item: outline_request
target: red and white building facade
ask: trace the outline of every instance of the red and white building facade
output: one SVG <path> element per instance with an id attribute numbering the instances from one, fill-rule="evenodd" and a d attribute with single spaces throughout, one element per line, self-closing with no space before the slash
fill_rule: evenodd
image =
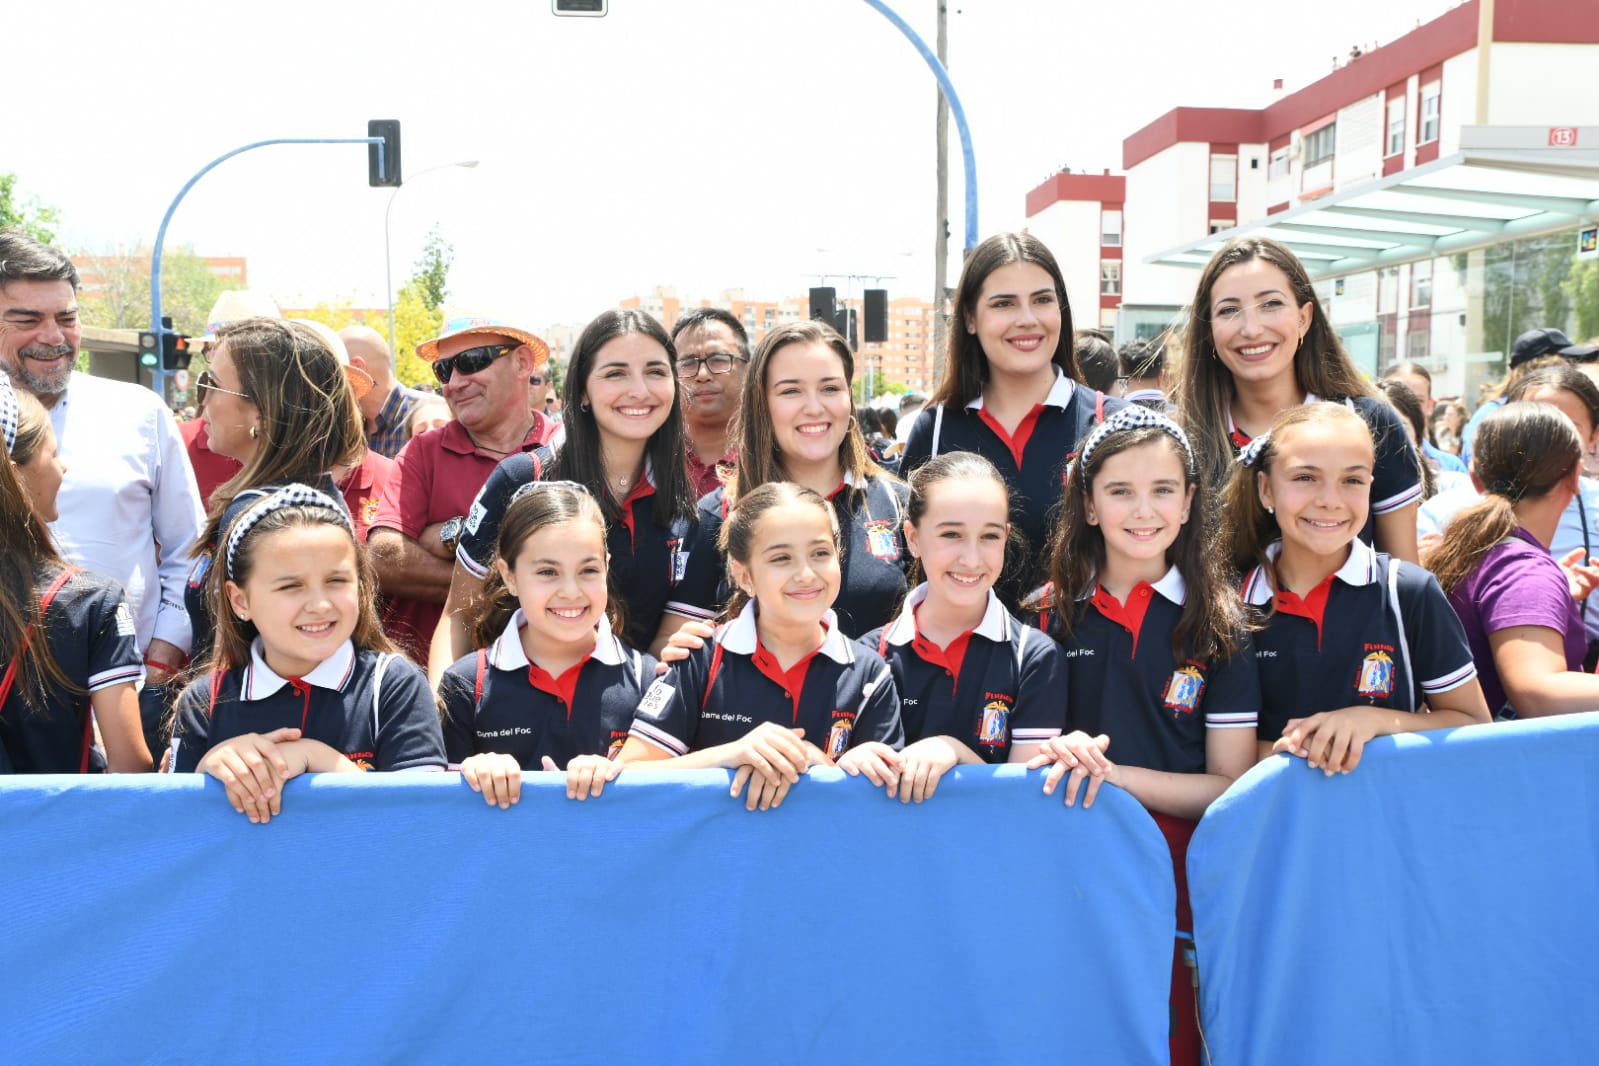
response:
<path id="1" fill-rule="evenodd" d="M 1586 194 L 1577 178 L 1597 177 L 1599 162 L 1599 3 L 1567 0 L 1469 0 L 1389 44 L 1349 59 L 1330 74 L 1259 109 L 1175 108 L 1123 140 L 1123 174 L 1057 174 L 1027 194 L 1028 228 L 1052 247 L 1063 267 L 1079 325 L 1096 324 L 1082 293 L 1097 295 L 1097 325 L 1114 328 L 1119 342 L 1156 334 L 1191 302 L 1200 267 L 1221 240 L 1241 232 L 1278 236 L 1301 253 L 1350 352 L 1368 372 L 1397 359 L 1422 360 L 1448 379 L 1439 394 L 1459 393 L 1497 367 L 1466 368 L 1467 362 L 1497 363 L 1504 338 L 1483 337 L 1472 321 L 1481 297 L 1458 257 L 1522 235 L 1558 231 L 1569 211 L 1573 236 L 1599 202 L 1599 181 Z M 1556 160 L 1563 176 L 1538 179 L 1560 195 L 1541 205 L 1501 170 L 1487 178 L 1474 165 L 1520 166 L 1540 158 Z M 1480 197 L 1502 190 L 1512 207 L 1499 212 Z M 1440 212 L 1441 225 L 1424 219 L 1410 204 Z"/>

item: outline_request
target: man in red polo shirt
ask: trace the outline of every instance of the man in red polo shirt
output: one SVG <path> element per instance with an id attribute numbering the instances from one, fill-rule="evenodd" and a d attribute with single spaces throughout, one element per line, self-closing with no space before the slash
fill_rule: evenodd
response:
<path id="1" fill-rule="evenodd" d="M 685 313 L 674 326 L 673 333 L 687 441 L 686 464 L 697 498 L 713 491 L 720 485 L 720 471 L 731 467 L 736 460 L 736 447 L 729 429 L 740 404 L 750 357 L 747 333 L 737 317 L 721 308 L 696 308 Z"/>
<path id="2" fill-rule="evenodd" d="M 530 377 L 547 363 L 548 345 L 531 333 L 490 318 L 465 317 L 448 320 L 440 337 L 417 346 L 418 356 L 431 363 L 456 417 L 446 425 L 413 438 L 396 457 L 397 468 L 383 491 L 369 535 L 368 548 L 386 604 L 384 623 L 391 638 L 419 663 L 426 663 L 428 642 L 436 627 L 449 586 L 456 546 L 470 503 L 498 462 L 513 452 L 530 450 L 547 441 L 556 426 L 541 413 L 530 410 Z"/>

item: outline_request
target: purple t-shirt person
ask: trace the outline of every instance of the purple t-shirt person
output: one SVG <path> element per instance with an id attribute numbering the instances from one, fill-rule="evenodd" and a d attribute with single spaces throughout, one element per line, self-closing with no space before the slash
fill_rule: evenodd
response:
<path id="1" fill-rule="evenodd" d="M 1518 626 L 1538 626 L 1554 630 L 1561 635 L 1568 671 L 1582 671 L 1586 646 L 1586 635 L 1577 604 L 1572 596 L 1566 575 L 1547 548 L 1519 526 L 1505 541 L 1489 550 L 1472 572 L 1448 597 L 1464 627 L 1488 707 L 1498 717 L 1515 718 L 1515 712 L 1509 706 L 1492 653 L 1489 637 L 1494 632 Z"/>

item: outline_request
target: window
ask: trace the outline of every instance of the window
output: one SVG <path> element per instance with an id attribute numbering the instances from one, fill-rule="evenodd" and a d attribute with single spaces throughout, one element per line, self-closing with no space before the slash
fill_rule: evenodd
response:
<path id="1" fill-rule="evenodd" d="M 1101 262 L 1101 295 L 1120 295 L 1121 289 L 1121 261 L 1107 260 Z"/>
<path id="2" fill-rule="evenodd" d="M 1209 233 L 1213 235 L 1235 227 L 1237 223 L 1235 219 L 1211 219 L 1209 222 Z"/>
<path id="3" fill-rule="evenodd" d="M 1213 202 L 1231 202 L 1236 200 L 1237 159 L 1236 155 L 1212 155 L 1210 162 L 1210 188 L 1209 199 Z"/>
<path id="4" fill-rule="evenodd" d="M 1421 114 L 1419 128 L 1418 144 L 1432 143 L 1439 138 L 1439 124 L 1441 83 L 1435 82 L 1421 88 Z"/>
<path id="5" fill-rule="evenodd" d="M 1406 347 L 1406 355 L 1408 360 L 1424 360 L 1430 356 L 1430 333 L 1425 329 L 1412 328 L 1407 332 Z"/>
<path id="6" fill-rule="evenodd" d="M 1275 150 L 1271 153 L 1268 164 L 1268 181 L 1288 176 L 1290 169 L 1288 148 L 1284 147 Z"/>
<path id="7" fill-rule="evenodd" d="M 1432 260 L 1424 260 L 1411 265 L 1411 295 L 1410 304 L 1412 308 L 1430 306 L 1432 293 Z"/>
<path id="8" fill-rule="evenodd" d="M 1326 125 L 1307 135 L 1303 140 L 1304 167 L 1309 168 L 1331 160 L 1335 152 L 1336 140 L 1336 121 Z"/>
<path id="9" fill-rule="evenodd" d="M 1102 210 L 1102 246 L 1116 247 L 1122 244 L 1122 212 L 1118 210 Z"/>
<path id="10" fill-rule="evenodd" d="M 1387 107 L 1387 139 L 1385 155 L 1389 157 L 1399 155 L 1403 152 L 1404 146 L 1406 100 L 1401 96 L 1389 100 Z"/>

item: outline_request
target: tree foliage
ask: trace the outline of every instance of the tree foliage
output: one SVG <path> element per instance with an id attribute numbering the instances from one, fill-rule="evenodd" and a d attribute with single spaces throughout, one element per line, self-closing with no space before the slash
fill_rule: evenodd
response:
<path id="1" fill-rule="evenodd" d="M 58 208 L 41 204 L 34 196 L 24 201 L 20 200 L 16 191 L 17 177 L 14 173 L 0 173 L 0 229 L 18 229 L 44 244 L 53 244 L 55 239 L 54 227 L 59 220 Z"/>
<path id="2" fill-rule="evenodd" d="M 109 254 L 76 253 L 72 256 L 84 279 L 84 289 L 79 301 L 84 323 L 107 328 L 142 329 L 150 326 L 151 279 L 149 254 L 142 250 L 118 250 Z M 204 333 L 212 307 L 228 284 L 211 272 L 204 259 L 188 247 L 167 250 L 163 255 L 162 278 L 163 314 L 170 317 L 177 332 L 194 336 Z"/>
<path id="3" fill-rule="evenodd" d="M 395 329 L 396 337 L 392 345 L 396 360 L 396 376 L 404 384 L 410 386 L 430 385 L 435 383 L 430 364 L 416 355 L 417 345 L 438 335 L 443 323 L 443 311 L 428 307 L 424 286 L 420 279 L 414 277 L 401 288 L 394 307 Z"/>
<path id="4" fill-rule="evenodd" d="M 1563 282 L 1564 289 L 1573 306 L 1576 324 L 1573 339 L 1582 344 L 1599 337 L 1599 258 L 1576 262 Z"/>
<path id="5" fill-rule="evenodd" d="M 431 312 L 439 312 L 443 307 L 448 291 L 448 275 L 453 262 L 454 247 L 443 238 L 437 226 L 430 231 L 421 256 L 415 263 L 411 281 L 418 285 L 420 295 L 427 310 Z"/>

